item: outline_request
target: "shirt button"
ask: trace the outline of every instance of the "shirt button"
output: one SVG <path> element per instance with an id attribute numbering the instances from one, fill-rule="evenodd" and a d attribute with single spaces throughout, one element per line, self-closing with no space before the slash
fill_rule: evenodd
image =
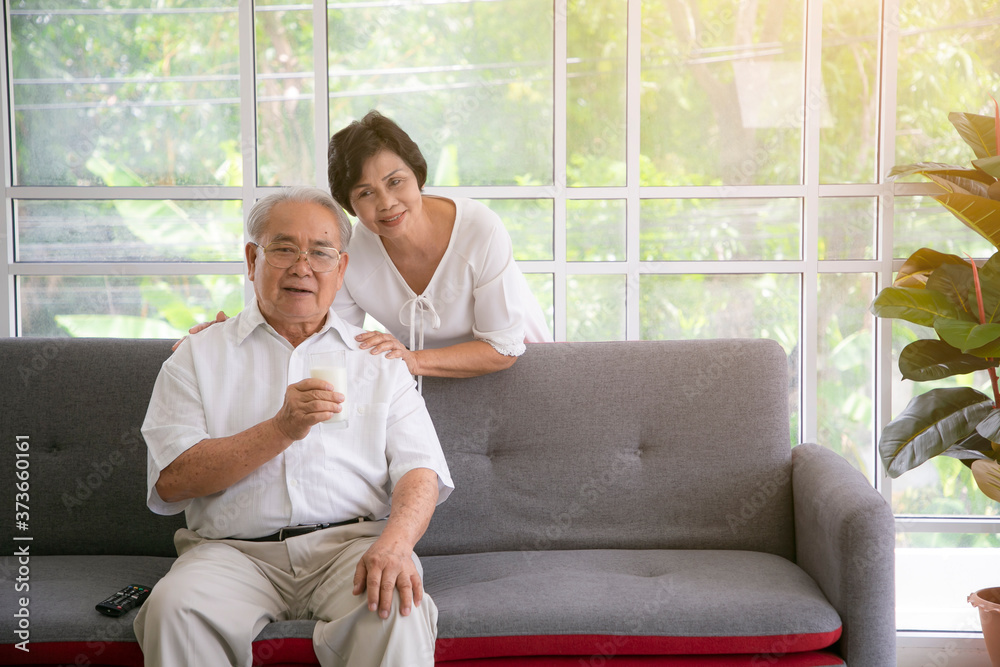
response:
<path id="1" fill-rule="evenodd" d="M 355 409 L 359 415 L 363 415 L 365 414 L 365 410 L 364 406 L 359 406 Z"/>
<path id="2" fill-rule="evenodd" d="M 298 484 L 297 480 L 293 479 L 289 481 L 289 485 L 292 487 L 296 487 L 299 485 Z"/>

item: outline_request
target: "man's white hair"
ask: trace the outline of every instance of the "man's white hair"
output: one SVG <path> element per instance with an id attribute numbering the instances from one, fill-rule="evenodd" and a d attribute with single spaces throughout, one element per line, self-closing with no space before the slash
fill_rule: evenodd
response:
<path id="1" fill-rule="evenodd" d="M 305 203 L 312 203 L 322 206 L 331 212 L 337 221 L 341 247 L 337 249 L 343 251 L 347 248 L 351 237 L 352 229 L 350 221 L 343 209 L 336 202 L 330 194 L 323 190 L 313 187 L 288 187 L 267 196 L 257 201 L 250 210 L 247 218 L 246 227 L 249 238 L 255 242 L 260 243 L 274 206 L 282 202 Z"/>

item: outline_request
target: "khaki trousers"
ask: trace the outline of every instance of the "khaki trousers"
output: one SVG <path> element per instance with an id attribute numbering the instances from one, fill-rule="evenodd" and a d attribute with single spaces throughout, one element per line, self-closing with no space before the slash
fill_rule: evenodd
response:
<path id="1" fill-rule="evenodd" d="M 366 594 L 352 595 L 356 564 L 382 531 L 385 521 L 344 525 L 290 538 L 282 542 L 253 542 L 238 540 L 208 540 L 187 529 L 178 529 L 174 539 L 179 556 L 165 577 L 157 584 L 134 620 L 134 630 L 148 667 L 219 667 L 225 665 L 248 667 L 252 664 L 252 641 L 267 623 L 280 620 L 317 619 L 312 644 L 322 667 L 433 666 L 438 608 L 426 593 L 406 617 L 400 615 L 398 590 L 388 620 L 368 610 Z M 422 577 L 422 569 L 415 554 L 413 559 Z"/>

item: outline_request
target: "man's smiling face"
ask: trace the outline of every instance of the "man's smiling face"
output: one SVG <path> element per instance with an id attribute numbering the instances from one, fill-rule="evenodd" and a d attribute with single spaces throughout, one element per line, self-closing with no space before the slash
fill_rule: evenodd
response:
<path id="1" fill-rule="evenodd" d="M 266 262 L 263 250 L 252 244 L 247 244 L 246 251 L 249 278 L 253 283 L 259 307 L 266 320 L 279 332 L 288 327 L 318 329 L 323 323 L 338 290 L 342 284 L 348 256 L 344 253 L 339 264 L 332 272 L 314 273 L 303 255 L 288 269 L 275 268 Z M 264 247 L 276 241 L 284 241 L 295 245 L 305 251 L 317 248 L 334 248 L 341 250 L 337 218 L 329 211 L 316 203 L 285 201 L 275 205 L 270 212 L 267 225 L 258 243 Z"/>

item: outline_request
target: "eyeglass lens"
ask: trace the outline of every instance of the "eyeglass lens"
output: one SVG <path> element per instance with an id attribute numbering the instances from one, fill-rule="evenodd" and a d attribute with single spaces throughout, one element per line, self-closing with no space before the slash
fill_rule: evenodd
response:
<path id="1" fill-rule="evenodd" d="M 288 268 L 297 262 L 300 255 L 305 254 L 312 270 L 319 273 L 332 271 L 339 264 L 340 252 L 334 248 L 313 249 L 307 252 L 301 251 L 297 246 L 289 244 L 273 244 L 264 248 L 265 257 L 270 265 L 276 268 Z"/>

